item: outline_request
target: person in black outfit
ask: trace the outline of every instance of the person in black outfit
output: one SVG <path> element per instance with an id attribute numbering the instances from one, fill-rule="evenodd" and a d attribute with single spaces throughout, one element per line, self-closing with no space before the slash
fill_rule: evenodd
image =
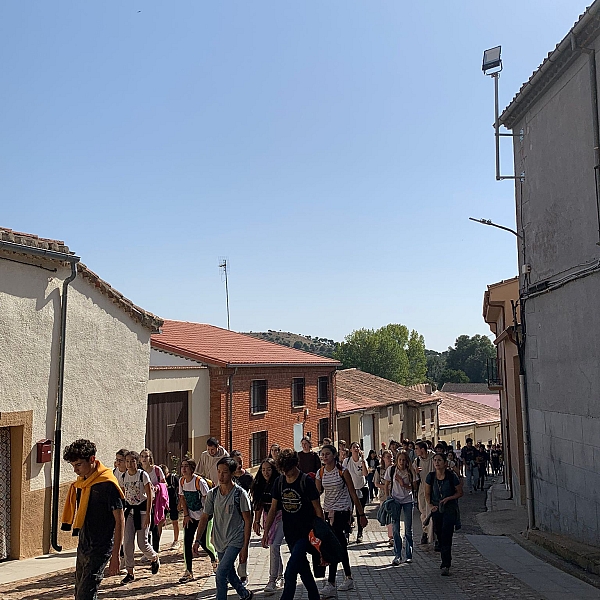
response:
<path id="1" fill-rule="evenodd" d="M 298 467 L 301 472 L 309 474 L 314 478 L 314 476 L 321 466 L 321 461 L 319 455 L 312 450 L 312 443 L 308 437 L 303 437 L 301 441 L 302 449 L 298 454 Z"/>
<path id="2" fill-rule="evenodd" d="M 456 473 L 447 468 L 447 460 L 444 454 L 437 453 L 433 458 L 435 470 L 427 475 L 425 483 L 425 496 L 433 521 L 435 534 L 439 543 L 441 558 L 441 575 L 448 576 L 451 565 L 451 550 L 453 533 L 459 517 L 458 500 L 463 495 L 462 484 Z"/>
<path id="3" fill-rule="evenodd" d="M 179 478 L 175 473 L 171 473 L 167 465 L 160 465 L 160 466 L 165 476 L 169 500 L 169 508 L 168 513 L 173 527 L 174 537 L 170 550 L 177 550 L 180 548 L 179 535 L 179 512 L 178 508 L 179 504 Z"/>
<path id="4" fill-rule="evenodd" d="M 119 575 L 119 553 L 123 540 L 124 525 L 123 502 L 123 493 L 112 471 L 96 459 L 96 445 L 89 440 L 79 439 L 66 447 L 63 454 L 64 460 L 70 463 L 78 477 L 77 481 L 72 484 L 68 494 L 62 521 L 61 530 L 70 530 L 73 526 L 73 535 L 79 535 L 77 551 L 75 578 L 75 600 L 96 600 L 99 586 L 104 576 L 105 569 L 108 563 L 108 576 Z"/>

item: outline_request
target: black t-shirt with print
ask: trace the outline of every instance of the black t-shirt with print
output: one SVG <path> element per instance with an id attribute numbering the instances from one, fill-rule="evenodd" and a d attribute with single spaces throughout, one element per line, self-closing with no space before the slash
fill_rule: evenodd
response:
<path id="1" fill-rule="evenodd" d="M 83 526 L 79 533 L 79 540 L 78 551 L 88 554 L 101 555 L 108 555 L 112 552 L 115 526 L 113 511 L 123 508 L 123 502 L 116 486 L 111 482 L 102 482 L 91 486 L 89 499 Z"/>
<path id="2" fill-rule="evenodd" d="M 294 482 L 288 484 L 285 475 L 281 475 L 273 487 L 272 494 L 273 499 L 278 500 L 278 508 L 282 508 L 282 516 L 284 535 L 288 545 L 292 545 L 301 538 L 306 537 L 311 529 L 315 512 L 311 501 L 319 499 L 319 494 L 312 478 L 300 473 Z"/>

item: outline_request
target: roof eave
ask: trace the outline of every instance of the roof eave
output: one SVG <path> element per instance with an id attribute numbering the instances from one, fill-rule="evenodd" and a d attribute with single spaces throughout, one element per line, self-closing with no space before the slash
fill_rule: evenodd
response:
<path id="1" fill-rule="evenodd" d="M 500 115 L 499 122 L 507 128 L 511 130 L 523 116 L 527 110 L 556 78 L 572 65 L 575 60 L 581 55 L 581 47 L 585 45 L 600 34 L 600 0 L 595 0 L 563 39 L 547 57 L 529 79 L 521 88 L 510 103 Z"/>

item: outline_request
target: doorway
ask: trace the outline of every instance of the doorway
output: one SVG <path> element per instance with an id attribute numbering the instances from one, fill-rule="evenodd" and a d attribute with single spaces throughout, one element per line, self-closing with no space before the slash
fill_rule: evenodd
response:
<path id="1" fill-rule="evenodd" d="M 146 445 L 153 453 L 155 464 L 166 464 L 171 470 L 174 465 L 172 458 L 182 459 L 188 450 L 189 439 L 188 434 L 188 391 L 148 394 L 148 408 L 146 430 Z"/>
<path id="2" fill-rule="evenodd" d="M 11 554 L 11 433 L 9 427 L 2 427 L 0 430 L 0 561 L 7 560 Z"/>

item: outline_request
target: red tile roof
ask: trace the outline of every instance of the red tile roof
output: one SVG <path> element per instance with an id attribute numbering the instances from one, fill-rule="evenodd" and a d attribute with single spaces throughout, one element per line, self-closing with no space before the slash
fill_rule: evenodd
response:
<path id="1" fill-rule="evenodd" d="M 336 408 L 338 413 L 347 413 L 377 407 L 381 407 L 403 403 L 414 405 L 419 405 L 439 402 L 435 397 L 357 369 L 347 369 L 336 372 Z"/>
<path id="2" fill-rule="evenodd" d="M 499 410 L 471 400 L 443 392 L 437 391 L 432 395 L 442 401 L 438 408 L 439 427 L 445 427 L 458 426 L 462 424 L 474 423 L 478 425 L 482 425 L 496 422 L 500 422 L 500 412 Z"/>
<path id="3" fill-rule="evenodd" d="M 79 275 L 128 314 L 135 320 L 154 332 L 158 332 L 163 322 L 160 318 L 134 304 L 133 302 L 124 296 L 81 262 L 77 262 L 77 270 Z M 10 229 L 0 227 L 0 241 L 10 243 L 11 247 L 3 250 L 16 253 L 21 253 L 28 251 L 25 247 L 20 252 L 19 246 L 51 251 L 67 255 L 73 260 L 73 254 L 63 241 L 41 238 L 33 234 L 15 232 Z M 62 257 L 52 256 L 47 259 L 62 261 Z"/>
<path id="4" fill-rule="evenodd" d="M 336 367 L 340 365 L 338 361 L 252 337 L 247 335 L 205 324 L 180 321 L 166 320 L 162 328 L 162 333 L 151 336 L 151 347 L 217 366 L 255 366 L 259 365 L 274 366 L 315 366 Z"/>

